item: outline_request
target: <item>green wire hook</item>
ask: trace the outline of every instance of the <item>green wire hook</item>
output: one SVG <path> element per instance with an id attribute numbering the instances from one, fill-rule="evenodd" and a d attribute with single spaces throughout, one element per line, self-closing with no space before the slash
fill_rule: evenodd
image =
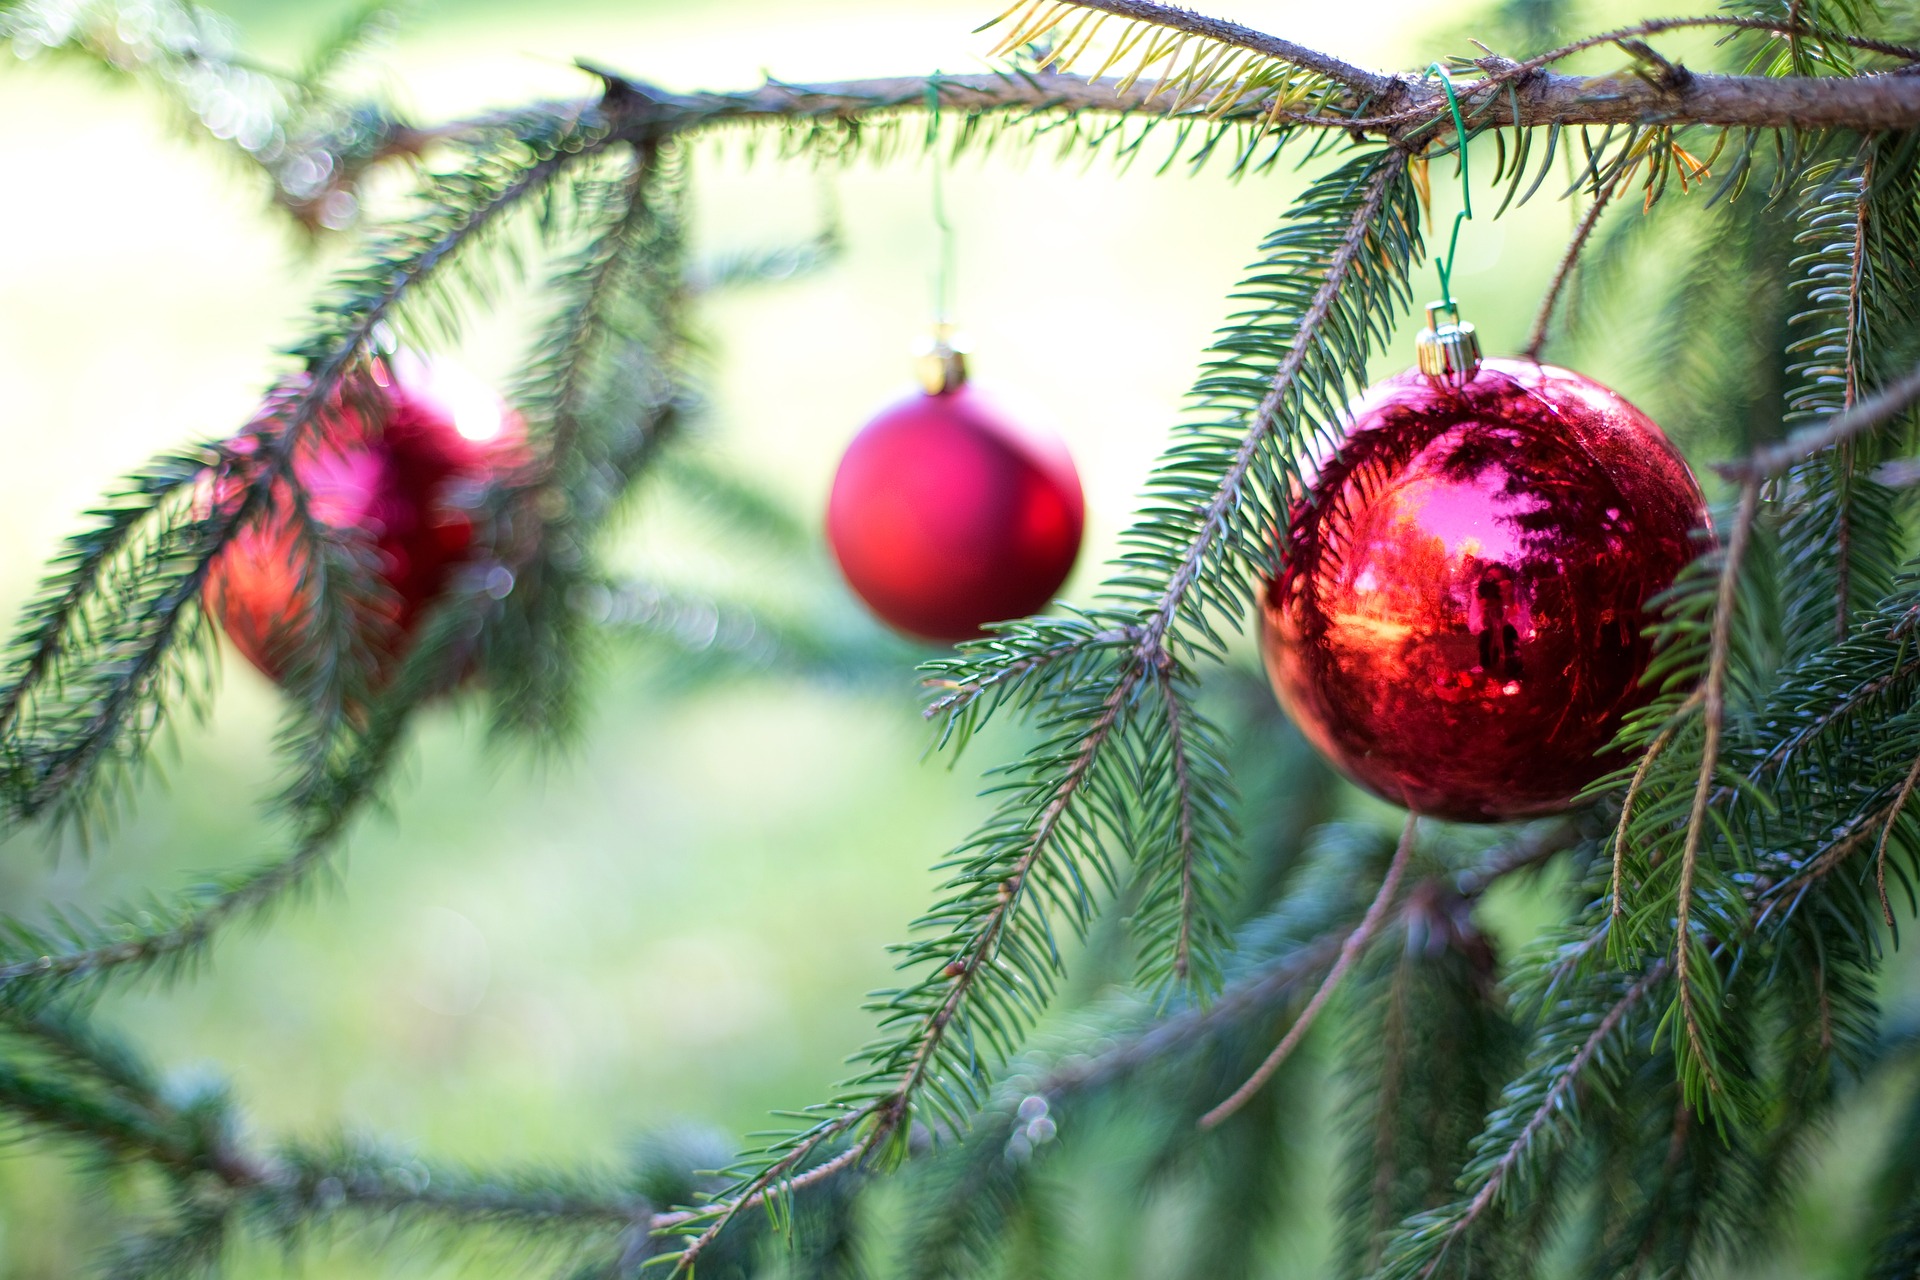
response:
<path id="1" fill-rule="evenodd" d="M 1442 302 L 1458 316 L 1458 309 L 1451 292 L 1450 284 L 1461 224 L 1472 218 L 1468 147 L 1468 135 L 1449 74 L 1438 61 L 1430 64 L 1428 75 L 1439 74 L 1457 133 L 1463 207 L 1454 220 L 1445 260 L 1436 257 L 1436 268 L 1439 276 Z"/>

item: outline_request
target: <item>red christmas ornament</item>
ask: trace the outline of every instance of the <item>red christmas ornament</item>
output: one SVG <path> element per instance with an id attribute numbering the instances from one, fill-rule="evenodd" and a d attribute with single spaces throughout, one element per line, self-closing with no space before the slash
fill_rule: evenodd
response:
<path id="1" fill-rule="evenodd" d="M 379 583 L 365 618 L 367 643 L 388 662 L 399 660 L 425 609 L 476 551 L 475 511 L 489 484 L 522 459 L 523 423 L 496 394 L 450 361 L 428 362 L 404 351 L 375 365 L 346 392 L 336 392 L 296 454 L 293 468 L 315 520 L 362 541 Z M 208 606 L 240 653 L 271 679 L 281 680 L 296 660 L 312 604 L 306 554 L 282 492 L 270 515 L 240 530 L 212 566 L 206 594 Z M 239 486 L 230 478 L 214 485 L 214 502 L 226 491 L 237 501 Z"/>
<path id="2" fill-rule="evenodd" d="M 950 642 L 979 636 L 985 623 L 1033 614 L 1050 600 L 1072 567 L 1081 543 L 1084 509 L 1079 478 L 1063 442 L 1018 427 L 967 383 L 958 353 L 937 347 L 927 394 L 917 394 L 883 411 L 859 432 L 846 451 L 833 481 L 827 516 L 827 537 L 849 586 L 877 615 L 899 630 L 933 641 Z"/>
<path id="3" fill-rule="evenodd" d="M 1354 406 L 1350 437 L 1319 469 L 1291 510 L 1283 569 L 1265 585 L 1262 643 L 1272 686 L 1300 730 L 1350 778 L 1376 795 L 1419 813 L 1460 822 L 1503 820 L 1554 812 L 1617 762 L 1603 753 L 1625 714 L 1653 696 L 1639 682 L 1649 660 L 1646 605 L 1698 551 L 1694 535 L 1708 524 L 1703 497 L 1689 468 L 1654 422 L 1606 387 L 1568 370 L 1521 360 L 1479 360 L 1468 325 L 1450 325 L 1422 334 L 1422 367 L 1375 385 Z"/>

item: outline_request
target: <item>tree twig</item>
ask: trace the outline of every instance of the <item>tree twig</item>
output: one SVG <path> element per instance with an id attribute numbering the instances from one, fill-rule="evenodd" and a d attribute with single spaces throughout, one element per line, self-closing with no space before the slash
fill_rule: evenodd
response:
<path id="1" fill-rule="evenodd" d="M 1521 350 L 1522 358 L 1537 362 L 1546 342 L 1554 310 L 1578 260 L 1608 203 L 1627 176 L 1628 170 L 1622 167 L 1596 191 L 1589 207 L 1579 223 L 1560 261 L 1543 297 L 1528 340 Z"/>
<path id="2" fill-rule="evenodd" d="M 1745 483 L 1723 563 L 1711 632 L 1709 666 L 1703 689 L 1704 728 L 1701 763 L 1684 840 L 1677 906 L 1675 974 L 1686 1037 L 1714 1092 L 1720 1088 L 1700 1027 L 1691 986 L 1691 906 L 1699 852 L 1706 825 L 1725 714 L 1725 685 L 1731 646 L 1731 631 L 1738 591 L 1740 569 L 1757 510 L 1760 482 L 1751 478 Z"/>
<path id="3" fill-rule="evenodd" d="M 1888 811 L 1877 843 L 1876 854 L 1876 884 L 1884 921 L 1890 929 L 1895 923 L 1886 886 L 1886 862 L 1888 846 L 1896 820 L 1920 781 L 1920 757 L 1916 757 Z"/>
<path id="4" fill-rule="evenodd" d="M 1256 1094 L 1291 1055 L 1387 917 L 1415 843 L 1417 818 L 1410 813 L 1379 890 L 1363 918 L 1347 937 L 1333 966 L 1302 1012 L 1270 1054 L 1238 1089 L 1199 1119 L 1200 1129 L 1213 1129 L 1243 1107 Z"/>
<path id="5" fill-rule="evenodd" d="M 1181 32 L 1208 42 L 1240 48 L 1306 70 L 1347 87 L 1362 97 L 1376 98 L 1394 93 L 1401 85 L 1395 76 L 1362 68 L 1316 50 L 1229 21 L 1212 18 L 1187 10 L 1146 0 L 1070 0 L 1075 8 L 1096 11 Z"/>
<path id="6" fill-rule="evenodd" d="M 1794 464 L 1885 423 L 1920 400 L 1920 366 L 1902 378 L 1824 422 L 1794 432 L 1775 444 L 1756 449 L 1746 459 L 1716 464 L 1714 469 L 1730 481 L 1761 481 L 1780 475 Z"/>
<path id="7" fill-rule="evenodd" d="M 1165 710 L 1178 813 L 1176 828 L 1180 859 L 1179 924 L 1173 966 L 1174 977 L 1182 983 L 1189 978 L 1191 969 L 1192 932 L 1197 909 L 1197 891 L 1194 881 L 1195 840 L 1192 785 L 1182 706 L 1171 675 L 1171 663 L 1165 663 L 1160 670 L 1159 685 Z"/>
<path id="8" fill-rule="evenodd" d="M 1607 1011 L 1549 1087 L 1525 1125 L 1492 1167 L 1471 1201 L 1438 1243 L 1433 1259 L 1420 1275 L 1426 1280 L 1436 1274 L 1453 1242 L 1466 1232 L 1494 1202 L 1509 1175 L 1518 1164 L 1540 1130 L 1563 1112 L 1569 1097 L 1606 1042 L 1634 1007 L 1647 997 L 1667 971 L 1669 963 L 1664 959 L 1655 962 Z"/>
<path id="9" fill-rule="evenodd" d="M 1623 916 L 1622 895 L 1627 831 L 1636 798 L 1652 765 L 1684 722 L 1704 702 L 1704 689 L 1697 689 L 1675 711 L 1667 724 L 1648 747 L 1630 780 L 1612 842 L 1611 917 L 1617 921 Z"/>
<path id="10" fill-rule="evenodd" d="M 1656 124 L 1768 128 L 1899 130 L 1920 126 L 1920 77 L 1884 74 L 1847 77 L 1767 77 L 1691 73 L 1682 85 L 1657 85 L 1632 75 L 1592 78 L 1518 70 L 1529 64 L 1510 64 L 1494 76 L 1456 86 L 1456 95 L 1484 126 Z M 853 121 L 924 108 L 930 88 L 938 92 L 943 109 L 965 112 L 1128 113 L 1169 109 L 1173 98 L 1136 85 L 1122 92 L 1116 79 L 1092 81 L 1051 72 L 921 76 L 807 84 L 768 83 L 757 89 L 733 93 L 674 94 L 594 66 L 593 72 L 616 80 L 635 96 L 637 105 L 623 112 L 619 130 L 626 137 L 652 139 L 733 123 L 821 120 Z M 1411 104 L 1382 114 L 1368 114 L 1358 105 L 1320 115 L 1279 113 L 1282 122 L 1395 137 L 1442 118 L 1449 110 L 1441 90 L 1405 76 L 1401 99 Z M 1230 122 L 1274 117 L 1271 100 L 1237 102 L 1211 117 Z M 1175 118 L 1208 118 L 1204 106 L 1190 106 Z"/>

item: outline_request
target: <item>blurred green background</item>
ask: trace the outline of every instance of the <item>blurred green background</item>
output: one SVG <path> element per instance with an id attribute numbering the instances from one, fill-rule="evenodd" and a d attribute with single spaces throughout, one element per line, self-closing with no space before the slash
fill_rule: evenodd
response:
<path id="1" fill-rule="evenodd" d="M 901 939 L 935 883 L 927 868 L 977 820 L 978 771 L 1018 747 L 1003 729 L 952 770 L 922 755 L 928 739 L 910 678 L 881 689 L 812 688 L 768 675 L 679 696 L 662 686 L 660 659 L 615 644 L 606 651 L 584 736 L 553 756 L 485 743 L 476 717 L 445 706 L 428 713 L 389 812 L 357 829 L 333 887 L 218 945 L 212 968 L 174 986 L 116 993 L 106 1011 L 173 1070 L 229 1075 L 261 1133 L 363 1127 L 449 1158 L 499 1162 L 619 1161 L 640 1132 L 691 1125 L 727 1148 L 778 1108 L 819 1099 L 872 1029 L 860 997 L 890 977 L 885 944 Z M 306 248 L 266 204 L 259 179 L 180 133 L 152 97 L 79 66 L 0 58 L 0 457 L 0 610 L 11 618 L 77 513 L 117 476 L 170 442 L 225 433 L 245 419 L 341 247 Z M 958 164 L 947 184 L 958 235 L 958 308 L 979 377 L 1058 426 L 1072 445 L 1090 500 L 1089 540 L 1067 596 L 1091 590 L 1243 265 L 1303 180 L 1290 170 L 1244 181 L 1055 160 L 1047 147 Z M 384 60 L 388 87 L 419 120 L 592 89 L 570 62 L 581 55 L 678 89 L 980 67 L 994 4 L 710 0 L 700 3 L 492 1 L 419 7 Z M 817 524 L 839 448 L 871 411 L 907 385 L 909 348 L 928 323 L 934 248 L 925 165 L 906 160 L 832 174 L 848 251 L 822 274 L 713 298 L 700 311 L 714 370 L 708 448 Z M 0 887 L 9 907 L 122 899 L 273 850 L 280 835 L 266 814 L 275 693 L 233 657 L 211 722 L 175 733 L 115 832 L 90 851 L 24 834 L 0 848 Z M 696 153 L 697 243 L 708 252 L 802 240 L 819 227 L 826 186 L 810 166 L 746 159 L 737 137 Z M 1517 346 L 1578 210 L 1546 194 L 1514 215 L 1466 229 L 1455 288 L 1494 351 Z M 63 1277 L 85 1266 L 107 1212 L 59 1157 L 17 1146 L 0 1153 L 0 1277 Z M 1239 0 L 1230 17 L 1373 65 L 1402 66 L 1465 47 L 1466 15 L 1404 0 L 1323 6 Z M 745 586 L 780 570 L 691 517 L 649 517 L 645 502 L 616 558 L 667 578 L 717 572 Z M 1819 1191 L 1781 1275 L 1817 1273 L 1875 1134 L 1872 1109 L 1835 1135 Z M 261 57 L 293 59 L 349 7 L 253 0 L 225 5 Z M 352 1247 L 319 1260 L 252 1259 L 235 1274 L 418 1275 L 512 1273 L 499 1259 L 439 1263 Z M 1658 412 L 1660 368 L 1626 333 L 1586 341 L 1582 366 Z M 506 308 L 465 342 L 469 363 L 504 382 L 536 308 Z M 1315 1275 L 1325 1242 L 1315 1206 L 1301 1205 L 1273 1253 L 1273 1276 Z M 1540 906 L 1510 899 L 1489 908 L 1509 944 L 1539 922 Z M 1150 1252 L 1106 1258 L 1097 1274 L 1157 1275 Z M 1635 15 L 1617 5 L 1589 15 L 1596 28 Z M 1456 200 L 1440 173 L 1438 218 Z"/>

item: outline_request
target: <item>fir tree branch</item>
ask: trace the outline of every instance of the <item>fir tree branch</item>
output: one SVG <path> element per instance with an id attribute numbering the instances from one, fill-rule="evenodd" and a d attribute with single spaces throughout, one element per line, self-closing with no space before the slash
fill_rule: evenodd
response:
<path id="1" fill-rule="evenodd" d="M 1409 813 L 1397 847 L 1377 893 L 1359 924 L 1348 934 L 1333 965 L 1299 1017 L 1254 1073 L 1235 1091 L 1200 1118 L 1199 1127 L 1212 1130 L 1244 1106 L 1286 1061 L 1316 1020 L 1319 1013 L 1385 921 L 1414 847 L 1417 818 Z"/>
<path id="2" fill-rule="evenodd" d="M 143 521 L 164 502 L 222 462 L 233 460 L 223 451 L 214 449 L 193 453 L 170 451 L 158 456 L 109 496 L 109 502 L 91 513 L 97 526 L 70 539 L 56 563 L 62 567 L 42 583 L 40 594 L 26 609 L 30 620 L 11 643 L 14 678 L 0 693 L 0 739 L 8 738 L 27 701 L 27 693 L 41 683 L 86 619 L 83 604 L 115 561 L 143 530 Z"/>
<path id="3" fill-rule="evenodd" d="M 1297 337 L 1277 369 L 1266 392 L 1251 416 L 1251 427 L 1216 486 L 1212 498 L 1199 513 L 1195 531 L 1157 603 L 1146 618 L 1138 650 L 1143 659 L 1157 663 L 1176 620 L 1216 546 L 1228 530 L 1231 517 L 1243 506 L 1248 479 L 1258 458 L 1282 423 L 1281 406 L 1297 391 L 1296 382 L 1316 348 L 1316 340 L 1339 299 L 1347 277 L 1387 203 L 1389 193 L 1406 172 L 1406 156 L 1396 152 L 1376 165 L 1346 234 L 1329 259 L 1324 276 L 1298 325 Z"/>
<path id="4" fill-rule="evenodd" d="M 820 1143 L 864 1125 L 864 1133 L 840 1159 L 858 1163 L 896 1138 L 918 1099 L 959 1127 L 980 1063 L 979 1036 L 1003 1054 L 1012 1043 L 1013 1027 L 1035 1015 L 1044 996 L 1044 975 L 1058 968 L 1058 954 L 1043 914 L 1028 918 L 1023 910 L 1045 911 L 1038 887 L 1077 922 L 1092 908 L 1073 855 L 1099 858 L 1085 804 L 1121 833 L 1130 821 L 1094 783 L 1108 743 L 1132 731 L 1131 708 L 1143 685 L 1175 662 L 1169 646 L 1177 617 L 1211 633 L 1195 609 L 1219 606 L 1217 590 L 1201 571 L 1218 572 L 1221 542 L 1249 519 L 1265 524 L 1245 494 L 1254 467 L 1283 429 L 1302 429 L 1281 407 L 1307 400 L 1295 381 L 1320 354 L 1319 344 L 1365 245 L 1385 254 L 1377 225 L 1404 176 L 1405 155 L 1389 153 L 1366 156 L 1324 184 L 1341 194 L 1327 206 L 1339 210 L 1340 231 L 1310 223 L 1316 257 L 1324 253 L 1313 292 L 1290 328 L 1292 343 L 1267 381 L 1230 453 L 1221 441 L 1219 469 L 1204 472 L 1212 497 L 1202 511 L 1162 527 L 1149 520 L 1140 541 L 1155 548 L 1150 562 L 1143 553 L 1116 581 L 1138 603 L 1139 638 L 1131 648 L 1113 654 L 1097 685 L 1083 680 L 1076 691 L 1084 710 L 1053 715 L 1054 735 L 1035 755 L 1047 772 L 1013 791 L 1016 799 L 978 840 L 986 851 L 965 861 L 954 894 L 927 920 L 943 929 L 939 937 L 912 945 L 909 959 L 938 965 L 933 976 L 880 1004 L 887 1018 L 909 1024 L 904 1036 L 866 1051 L 875 1069 L 855 1082 L 837 1117 L 796 1138 L 710 1210 L 695 1241 L 703 1249 L 743 1202 L 774 1193 Z M 1370 300 L 1392 285 L 1369 271 Z M 1151 594 L 1139 589 L 1150 572 L 1166 584 Z M 1347 300 L 1342 319 L 1365 315 L 1363 305 Z"/>
<path id="5" fill-rule="evenodd" d="M 1487 78 L 1455 86 L 1464 110 L 1471 105 L 1476 126 L 1694 125 L 1767 129 L 1903 130 L 1920 125 L 1920 77 L 1897 75 L 1786 78 L 1688 73 L 1680 85 L 1652 84 L 1636 76 L 1590 78 L 1521 70 L 1530 64 L 1511 64 Z M 623 86 L 643 104 L 625 113 L 622 132 L 631 139 L 652 139 L 734 123 L 793 121 L 853 121 L 924 109 L 929 91 L 938 93 L 943 109 L 978 115 L 1001 113 L 1157 112 L 1173 106 L 1172 95 L 1054 73 L 985 73 L 966 76 L 910 77 L 810 84 L 773 83 L 745 92 L 680 95 L 591 66 L 590 70 Z M 1272 100 L 1236 103 L 1218 112 L 1200 104 L 1186 108 L 1191 117 L 1229 122 L 1271 120 L 1279 124 L 1401 137 L 1449 118 L 1444 93 L 1405 76 L 1402 95 L 1416 104 L 1382 114 L 1334 110 L 1311 114 L 1277 111 Z"/>
<path id="6" fill-rule="evenodd" d="M 536 1170 L 475 1172 L 444 1165 L 430 1167 L 410 1155 L 341 1137 L 325 1143 L 287 1143 L 254 1151 L 238 1142 L 233 1105 L 221 1087 L 205 1087 L 185 1096 L 162 1088 L 126 1050 L 78 1022 L 43 1011 L 24 1017 L 9 1015 L 5 1024 L 75 1070 L 76 1080 L 57 1080 L 0 1057 L 0 1108 L 42 1133 L 65 1136 L 124 1160 L 151 1165 L 189 1194 L 184 1203 L 212 1209 L 227 1219 L 252 1218 L 292 1243 L 299 1231 L 346 1212 L 384 1217 L 416 1225 L 436 1222 L 453 1228 L 503 1228 L 528 1234 L 602 1235 L 631 1232 L 651 1219 L 649 1203 L 603 1177 Z"/>
<path id="7" fill-rule="evenodd" d="M 253 1182 L 268 1198 L 286 1202 L 303 1211 L 332 1213 L 344 1209 L 446 1219 L 461 1225 L 517 1225 L 538 1230 L 555 1227 L 591 1231 L 625 1231 L 647 1221 L 652 1210 L 639 1196 L 611 1194 L 595 1179 L 548 1172 L 473 1173 L 447 1168 L 431 1170 L 412 1157 L 343 1138 L 330 1143 L 283 1145 L 263 1160 Z"/>
<path id="8" fill-rule="evenodd" d="M 928 719 L 943 718 L 952 719 L 1007 685 L 1016 684 L 1056 662 L 1080 654 L 1090 648 L 1124 645 L 1136 647 L 1145 633 L 1140 625 L 1130 624 L 1095 631 L 1089 634 L 1077 633 L 1011 660 L 1001 662 L 985 674 L 963 681 L 948 679 L 933 675 L 923 681 L 924 686 L 940 692 L 924 709 L 923 716 Z M 942 665 L 937 661 L 927 669 L 938 672 Z"/>
<path id="9" fill-rule="evenodd" d="M 1581 38 L 1515 65 L 1519 68 L 1536 70 L 1590 49 L 1674 30 L 1708 27 L 1838 41 L 1856 49 L 1884 54 L 1911 63 L 1920 62 L 1920 47 L 1891 43 L 1789 19 L 1784 21 L 1763 16 L 1740 16 L 1719 14 L 1688 17 L 1657 18 Z"/>
<path id="10" fill-rule="evenodd" d="M 1510 1177 L 1534 1154 L 1536 1139 L 1564 1115 L 1589 1071 L 1600 1059 L 1608 1042 L 1614 1037 L 1629 1014 L 1645 1000 L 1667 974 L 1669 962 L 1662 958 L 1649 967 L 1596 1021 L 1576 1051 L 1554 1071 L 1540 1099 L 1510 1143 L 1476 1176 L 1474 1193 L 1456 1213 L 1449 1213 L 1443 1230 L 1416 1238 L 1421 1249 L 1430 1259 L 1416 1274 L 1423 1280 L 1436 1276 L 1450 1249 L 1497 1203 Z M 1404 1274 L 1389 1264 L 1386 1275 Z"/>
<path id="11" fill-rule="evenodd" d="M 52 707 L 46 724 L 16 722 L 14 751 L 28 771 L 15 803 L 24 815 L 38 814 L 89 778 L 135 724 L 137 745 L 152 728 L 155 716 L 141 724 L 138 714 L 152 703 L 181 629 L 196 620 L 199 595 L 220 553 L 248 522 L 265 513 L 276 489 L 289 484 L 294 456 L 335 400 L 343 379 L 363 356 L 374 333 L 408 293 L 499 217 L 547 185 L 578 160 L 606 146 L 612 135 L 591 110 L 580 117 L 539 115 L 521 122 L 514 140 L 526 149 L 517 162 L 498 156 L 495 167 L 450 179 L 458 189 L 428 217 L 375 243 L 368 266 L 341 279 L 341 300 L 322 305 L 320 330 L 300 349 L 309 366 L 305 382 L 276 407 L 273 422 L 257 424 L 260 451 L 239 498 L 192 522 L 152 596 L 141 599 L 129 635 L 112 635 L 104 653 L 76 657 L 96 687 L 89 698 Z M 30 660 L 11 697 L 24 698 L 49 677 L 49 664 Z"/>
<path id="12" fill-rule="evenodd" d="M 1691 919 L 1697 863 L 1719 757 L 1719 747 L 1725 719 L 1725 695 L 1733 619 L 1742 564 L 1758 506 L 1759 482 L 1751 479 L 1744 486 L 1723 562 L 1714 615 L 1702 705 L 1705 731 L 1699 773 L 1683 845 L 1677 903 L 1675 974 L 1684 1033 L 1693 1060 L 1701 1066 L 1709 1091 L 1719 1093 L 1721 1086 L 1710 1049 L 1702 1030 L 1692 981 L 1693 947 Z"/>
<path id="13" fill-rule="evenodd" d="M 1853 250 L 1849 267 L 1846 299 L 1842 410 L 1854 408 L 1862 383 L 1861 329 L 1864 322 L 1865 285 L 1869 263 L 1869 226 L 1874 192 L 1873 173 L 1874 150 L 1870 139 L 1861 165 L 1860 190 L 1855 202 Z M 1835 635 L 1840 641 L 1846 638 L 1852 602 L 1852 519 L 1851 486 L 1843 483 L 1836 523 L 1836 566 L 1838 585 L 1835 618 Z M 1853 470 L 1853 452 L 1850 440 L 1840 446 L 1840 470 L 1849 479 Z"/>
<path id="14" fill-rule="evenodd" d="M 1097 12 L 1182 33 L 1208 44 L 1242 49 L 1294 66 L 1346 87 L 1361 97 L 1381 97 L 1397 87 L 1394 77 L 1363 69 L 1315 50 L 1228 21 L 1205 17 L 1191 11 L 1146 0 L 1069 0 L 1073 8 Z M 1026 12 L 1016 24 L 1024 23 L 1036 10 L 1046 7 L 1040 0 L 1023 0 L 986 26 L 1003 21 L 1024 8 Z"/>
<path id="15" fill-rule="evenodd" d="M 1316 975 L 1324 987 L 1327 970 L 1338 961 L 1365 920 L 1364 912 L 1360 921 L 1331 928 L 1238 976 L 1210 1005 L 1192 1005 L 1155 1021 L 1149 1028 L 1099 1054 L 1078 1056 L 1052 1070 L 1038 1091 L 1044 1096 L 1104 1084 L 1138 1070 L 1159 1058 L 1262 1017 Z M 1476 901 L 1495 885 L 1537 867 L 1578 843 L 1580 837 L 1571 822 L 1548 822 L 1529 827 L 1488 850 L 1479 865 L 1456 876 L 1454 888 L 1467 901 Z M 1403 921 L 1415 902 L 1411 893 L 1375 925 L 1374 936 Z M 1408 844 L 1404 827 L 1393 858 L 1400 862 Z M 1377 891 L 1366 911 L 1371 912 L 1383 899 Z"/>
<path id="16" fill-rule="evenodd" d="M 1757 781 L 1768 774 L 1777 772 L 1811 741 L 1837 724 L 1843 722 L 1904 681 L 1920 674 L 1920 656 L 1848 690 L 1823 709 L 1811 720 L 1777 742 L 1748 772 L 1748 781 Z M 1724 787 L 1715 793 L 1714 803 L 1722 803 L 1733 794 L 1731 789 Z"/>
<path id="17" fill-rule="evenodd" d="M 795 1173 L 822 1145 L 850 1129 L 854 1121 L 850 1118 L 844 1124 L 819 1130 L 756 1178 L 749 1190 L 730 1196 L 714 1207 L 656 1215 L 649 1225 L 650 1234 L 668 1231 L 691 1222 L 713 1220 L 675 1256 L 671 1276 L 693 1275 L 696 1262 L 741 1212 L 768 1205 L 814 1185 L 824 1183 L 859 1165 L 871 1151 L 871 1144 L 865 1140 L 814 1166 Z"/>
<path id="18" fill-rule="evenodd" d="M 1890 930 L 1896 925 L 1889 900 L 1886 882 L 1886 872 L 1888 844 L 1893 832 L 1895 822 L 1920 781 L 1920 756 L 1913 763 L 1887 812 L 1876 847 L 1875 862 L 1875 881 L 1884 922 Z"/>
<path id="19" fill-rule="evenodd" d="M 1168 743 L 1177 808 L 1177 840 L 1179 875 L 1179 902 L 1177 936 L 1173 950 L 1173 974 L 1176 981 L 1185 982 L 1190 976 L 1198 890 L 1194 882 L 1198 853 L 1195 836 L 1195 794 L 1180 696 L 1174 686 L 1169 665 L 1160 670 L 1158 682 L 1168 730 Z"/>
<path id="20" fill-rule="evenodd" d="M 1667 723 L 1643 754 L 1626 791 L 1612 841 L 1612 870 L 1610 892 L 1611 902 L 1610 915 L 1617 922 L 1623 915 L 1623 880 L 1629 828 L 1636 800 L 1650 770 L 1687 718 L 1705 702 L 1705 687 L 1696 690 L 1674 712 Z"/>
<path id="21" fill-rule="evenodd" d="M 1893 419 L 1920 400 L 1920 366 L 1902 378 L 1819 425 L 1798 430 L 1780 442 L 1757 449 L 1743 460 L 1714 464 L 1715 470 L 1731 481 L 1761 481 L 1781 475 L 1794 464 L 1854 438 Z"/>
<path id="22" fill-rule="evenodd" d="M 443 684 L 445 671 L 464 655 L 464 641 L 480 613 L 497 605 L 479 583 L 446 599 L 427 616 L 408 653 L 379 698 L 352 727 L 342 751 L 324 755 L 325 768 L 305 784 L 300 799 L 301 828 L 292 852 L 238 876 L 195 889 L 176 903 L 125 907 L 108 923 L 68 921 L 66 946 L 52 934 L 12 926 L 5 951 L 26 957 L 0 965 L 0 1007 L 35 999 L 44 990 L 122 970 L 144 972 L 158 965 L 183 965 L 201 953 L 223 927 L 258 915 L 323 868 L 344 831 L 374 795 L 401 744 L 413 708 Z"/>

